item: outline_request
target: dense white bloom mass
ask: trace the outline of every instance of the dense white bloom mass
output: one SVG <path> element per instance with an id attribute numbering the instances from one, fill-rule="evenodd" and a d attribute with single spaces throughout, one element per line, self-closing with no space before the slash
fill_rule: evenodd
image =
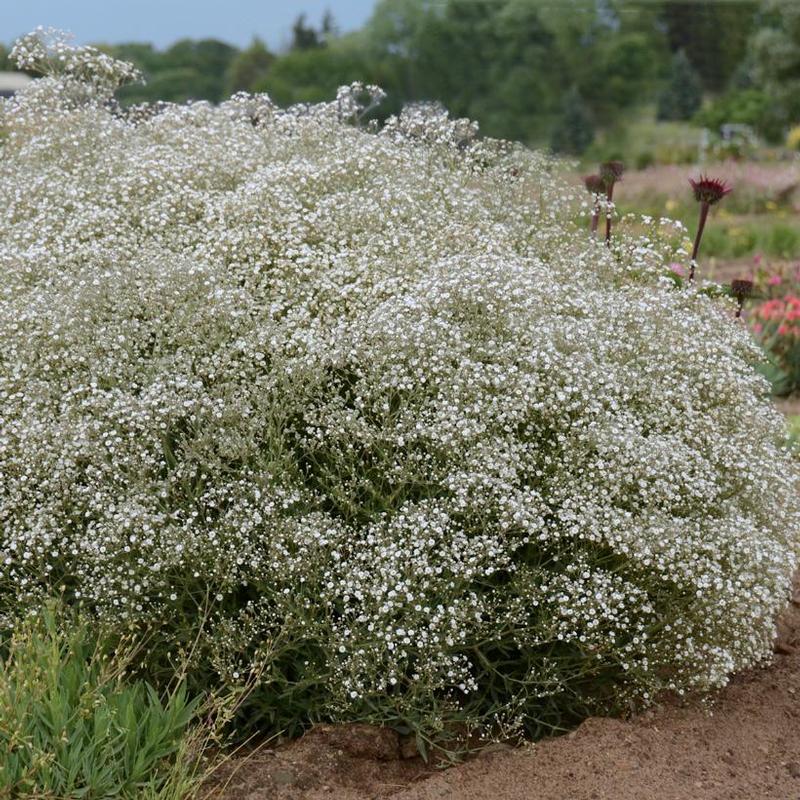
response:
<path id="1" fill-rule="evenodd" d="M 204 652 L 226 680 L 261 662 L 265 679 L 318 687 L 320 714 L 351 716 L 390 702 L 400 716 L 425 708 L 468 707 L 472 697 L 494 698 L 475 711 L 511 721 L 569 703 L 722 685 L 730 672 L 765 659 L 798 556 L 795 468 L 781 447 L 782 425 L 751 365 L 758 353 L 724 302 L 659 280 L 665 258 L 657 239 L 623 239 L 610 251 L 573 228 L 574 197 L 553 177 L 548 160 L 519 147 L 477 139 L 473 125 L 420 106 L 374 132 L 357 128 L 360 86 L 329 104 L 280 111 L 263 96 L 121 112 L 110 97 L 132 71 L 90 50 L 52 49 L 34 35 L 16 49 L 24 62 L 55 70 L 0 106 L 0 602 L 5 618 L 57 591 L 120 623 L 158 621 L 177 639 L 197 605 L 208 604 Z"/>

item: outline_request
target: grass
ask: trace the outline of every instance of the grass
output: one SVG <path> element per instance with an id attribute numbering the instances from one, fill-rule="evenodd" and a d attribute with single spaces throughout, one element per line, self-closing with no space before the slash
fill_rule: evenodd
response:
<path id="1" fill-rule="evenodd" d="M 86 622 L 64 615 L 49 605 L 37 616 L 24 621 L 5 641 L 0 666 L 0 798 L 32 797 L 48 800 L 115 798 L 145 800 L 180 800 L 191 795 L 203 777 L 199 759 L 203 736 L 196 720 L 200 707 L 200 698 L 190 698 L 182 684 L 162 696 L 143 680 L 128 681 L 124 673 L 134 652 L 123 646 L 109 652 Z"/>
<path id="2" fill-rule="evenodd" d="M 792 415 L 787 418 L 787 424 L 792 441 L 800 442 L 800 415 Z"/>
<path id="3" fill-rule="evenodd" d="M 736 259 L 759 253 L 771 258 L 784 259 L 788 260 L 800 256 L 800 223 L 770 218 L 724 218 L 708 228 L 704 236 L 702 253 L 711 257 L 727 259 Z"/>

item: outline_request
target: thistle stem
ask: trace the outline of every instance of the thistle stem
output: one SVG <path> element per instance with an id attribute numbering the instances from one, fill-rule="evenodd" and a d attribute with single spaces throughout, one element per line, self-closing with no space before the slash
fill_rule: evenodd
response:
<path id="1" fill-rule="evenodd" d="M 697 232 L 694 243 L 691 259 L 689 275 L 689 281 L 694 280 L 696 261 L 702 236 L 708 215 L 710 206 L 706 201 L 701 203 L 700 215 Z"/>
<path id="2" fill-rule="evenodd" d="M 606 210 L 606 223 L 605 242 L 607 247 L 610 247 L 612 224 L 612 211 L 611 207 L 613 195 L 614 183 L 612 182 L 609 186 L 607 192 L 607 202 L 608 204 Z"/>

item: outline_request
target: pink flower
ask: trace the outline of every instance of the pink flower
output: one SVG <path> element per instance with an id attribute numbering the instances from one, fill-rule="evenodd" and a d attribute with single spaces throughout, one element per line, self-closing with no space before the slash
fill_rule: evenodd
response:
<path id="1" fill-rule="evenodd" d="M 782 282 L 782 278 L 779 274 L 774 274 L 769 277 L 767 281 L 768 285 L 773 286 L 780 285 Z"/>
<path id="2" fill-rule="evenodd" d="M 679 276 L 684 277 L 685 275 L 685 270 L 682 264 L 676 263 L 672 263 L 668 266 L 671 271 Z"/>

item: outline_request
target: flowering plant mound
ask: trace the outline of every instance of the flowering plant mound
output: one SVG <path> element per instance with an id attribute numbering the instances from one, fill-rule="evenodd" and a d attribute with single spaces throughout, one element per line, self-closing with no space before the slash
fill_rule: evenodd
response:
<path id="1" fill-rule="evenodd" d="M 374 133 L 357 127 L 362 86 L 343 89 L 334 103 L 279 111 L 266 97 L 238 95 L 216 108 L 204 103 L 118 111 L 110 98 L 127 71 L 87 49 L 60 59 L 40 35 L 18 44 L 17 57 L 51 65 L 54 71 L 0 106 L 0 609 L 6 621 L 57 593 L 103 619 L 150 630 L 168 653 L 190 654 L 197 681 L 236 683 L 259 671 L 260 687 L 251 697 L 251 720 L 283 727 L 294 719 L 359 719 L 408 724 L 430 737 L 453 721 L 543 731 L 580 715 L 660 691 L 721 686 L 730 672 L 766 659 L 797 557 L 798 504 L 780 418 L 767 402 L 767 384 L 752 368 L 759 351 L 724 303 L 661 278 L 667 258 L 657 241 L 620 237 L 607 249 L 572 225 L 576 198 L 551 175 L 548 160 L 513 145 L 477 139 L 473 126 L 426 107 L 412 109 Z"/>

